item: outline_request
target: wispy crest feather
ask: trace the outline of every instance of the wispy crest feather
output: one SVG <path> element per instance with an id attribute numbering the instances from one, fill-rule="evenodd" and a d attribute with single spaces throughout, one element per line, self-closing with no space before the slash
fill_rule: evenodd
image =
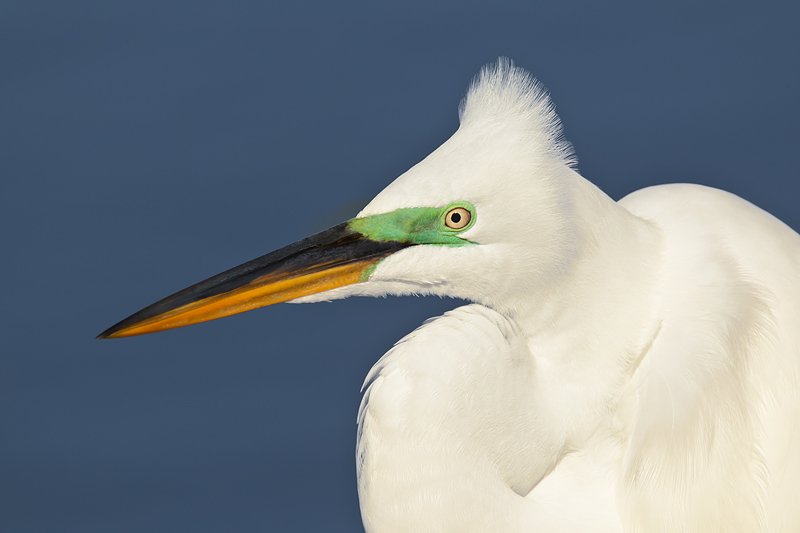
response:
<path id="1" fill-rule="evenodd" d="M 473 80 L 467 93 L 459 107 L 459 118 L 462 126 L 469 126 L 479 124 L 484 127 L 493 127 L 510 124 L 523 124 L 532 135 L 531 142 L 535 142 L 548 154 L 572 166 L 577 163 L 572 146 L 563 136 L 563 127 L 546 89 L 527 71 L 515 65 L 511 59 L 501 56 L 497 62 L 485 65 Z"/>

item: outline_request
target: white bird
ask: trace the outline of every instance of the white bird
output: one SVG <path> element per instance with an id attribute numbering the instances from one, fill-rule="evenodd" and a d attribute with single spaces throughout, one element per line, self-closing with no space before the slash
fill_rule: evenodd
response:
<path id="1" fill-rule="evenodd" d="M 453 296 L 474 302 L 432 319 L 397 343 L 369 372 L 358 418 L 358 489 L 363 522 L 367 532 L 799 532 L 800 523 L 800 236 L 776 218 L 732 194 L 698 185 L 677 184 L 648 187 L 615 202 L 574 170 L 571 146 L 562 139 L 560 123 L 546 94 L 529 74 L 504 59 L 480 72 L 460 107 L 460 127 L 444 144 L 382 191 L 355 219 L 185 289 L 135 314 L 103 333 L 101 337 L 123 337 L 186 325 L 282 301 L 316 302 L 355 295 L 426 294 Z"/>

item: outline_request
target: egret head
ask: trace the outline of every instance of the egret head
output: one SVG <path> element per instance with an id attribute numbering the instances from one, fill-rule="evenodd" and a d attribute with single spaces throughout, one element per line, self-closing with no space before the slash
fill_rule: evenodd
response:
<path id="1" fill-rule="evenodd" d="M 434 294 L 458 297 L 502 308 L 505 295 L 538 284 L 546 284 L 565 268 L 573 251 L 570 178 L 572 159 L 571 147 L 561 138 L 561 126 L 547 96 L 530 74 L 503 59 L 481 70 L 460 107 L 460 126 L 450 139 L 379 193 L 354 219 L 211 278 L 157 302 L 106 330 L 100 337 L 118 337 L 148 333 L 200 322 L 284 301 L 306 302 L 335 299 L 353 295 Z"/>

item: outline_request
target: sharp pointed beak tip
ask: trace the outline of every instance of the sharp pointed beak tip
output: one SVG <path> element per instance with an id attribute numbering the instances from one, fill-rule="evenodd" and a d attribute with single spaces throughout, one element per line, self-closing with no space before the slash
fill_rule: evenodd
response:
<path id="1" fill-rule="evenodd" d="M 101 340 L 127 337 L 167 330 L 207 321 L 365 281 L 371 270 L 379 261 L 409 244 L 398 242 L 373 241 L 352 230 L 344 223 L 243 264 L 175 293 L 135 313 L 100 333 L 96 338 Z"/>
<path id="2" fill-rule="evenodd" d="M 95 339 L 98 340 L 115 339 L 124 337 L 124 335 L 119 335 L 115 330 L 115 326 L 111 326 L 113 327 L 108 328 L 102 332 L 96 335 Z"/>

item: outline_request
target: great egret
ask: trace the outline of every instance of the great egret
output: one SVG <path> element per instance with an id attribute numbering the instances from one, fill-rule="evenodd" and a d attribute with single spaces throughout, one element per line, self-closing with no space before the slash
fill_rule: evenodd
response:
<path id="1" fill-rule="evenodd" d="M 354 219 L 191 286 L 140 311 L 104 332 L 101 337 L 124 337 L 188 325 L 283 301 L 310 302 L 357 295 L 430 294 L 454 296 L 474 302 L 425 323 L 384 355 L 369 372 L 358 418 L 357 469 L 362 519 L 367 532 L 568 531 L 798 532 L 800 521 L 800 236 L 776 218 L 730 193 L 696 185 L 676 184 L 646 188 L 615 202 L 573 170 L 572 153 L 548 97 L 530 75 L 505 59 L 480 71 L 460 109 L 460 126 L 450 139 L 381 192 Z"/>

